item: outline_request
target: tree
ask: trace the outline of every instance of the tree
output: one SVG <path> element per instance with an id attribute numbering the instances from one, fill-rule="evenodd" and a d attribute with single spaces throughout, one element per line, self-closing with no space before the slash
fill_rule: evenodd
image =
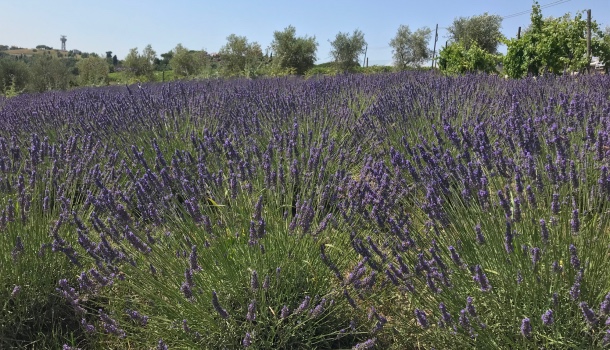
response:
<path id="1" fill-rule="evenodd" d="M 346 33 L 339 32 L 331 43 L 330 42 L 332 49 L 331 54 L 339 69 L 343 71 L 347 71 L 351 70 L 359 65 L 359 56 L 364 53 L 367 44 L 364 38 L 363 32 L 357 29 L 350 35 Z"/>
<path id="2" fill-rule="evenodd" d="M 315 37 L 296 37 L 296 30 L 294 26 L 289 26 L 282 31 L 274 31 L 274 39 L 270 46 L 275 53 L 274 64 L 285 70 L 292 70 L 299 75 L 304 75 L 306 71 L 313 67 L 317 58 L 316 53 L 318 45 L 316 41 Z"/>
<path id="3" fill-rule="evenodd" d="M 225 76 L 245 76 L 250 77 L 256 74 L 258 67 L 262 61 L 263 55 L 260 45 L 256 42 L 249 43 L 245 36 L 239 36 L 232 34 L 227 37 L 227 43 L 219 50 L 219 54 L 222 64 L 222 71 Z"/>
<path id="4" fill-rule="evenodd" d="M 205 58 L 208 54 L 203 51 L 200 52 L 196 51 L 190 51 L 179 43 L 174 49 L 170 62 L 174 75 L 180 78 L 192 76 L 198 73 L 205 64 Z"/>
<path id="5" fill-rule="evenodd" d="M 127 68 L 127 72 L 129 76 L 139 78 L 145 78 L 149 80 L 154 80 L 154 61 L 156 57 L 156 52 L 152 49 L 151 45 L 147 45 L 143 50 L 142 54 L 139 53 L 137 48 L 132 48 L 124 60 L 123 66 Z"/>
<path id="6" fill-rule="evenodd" d="M 111 59 L 112 57 L 112 51 L 106 51 L 106 57 L 107 59 Z"/>
<path id="7" fill-rule="evenodd" d="M 497 53 L 497 48 L 504 37 L 500 31 L 501 27 L 502 19 L 499 15 L 491 15 L 485 13 L 481 15 L 469 17 L 460 17 L 455 19 L 451 26 L 447 29 L 450 33 L 449 38 L 454 42 L 459 42 L 468 50 L 473 43 L 477 43 L 478 47 L 492 54 Z"/>
<path id="8" fill-rule="evenodd" d="M 587 21 L 582 18 L 582 14 L 578 13 L 573 19 L 567 14 L 558 18 L 543 18 L 540 6 L 536 1 L 533 6 L 531 17 L 531 24 L 519 39 L 506 40 L 507 53 L 504 59 L 504 68 L 507 75 L 514 78 L 522 77 L 528 74 L 537 75 L 544 73 L 560 74 L 569 71 L 579 71 L 589 68 L 590 58 L 587 54 L 586 34 L 587 28 Z M 591 21 L 592 36 L 591 45 L 592 56 L 599 56 L 601 61 L 606 62 L 610 61 L 610 46 L 596 21 Z"/>
<path id="9" fill-rule="evenodd" d="M 397 69 L 403 70 L 409 66 L 419 67 L 423 63 L 430 58 L 431 51 L 428 47 L 428 43 L 431 37 L 431 29 L 427 27 L 420 28 L 413 33 L 412 33 L 407 25 L 401 25 L 398 29 L 396 36 L 389 43 L 393 50 L 393 54 L 394 64 Z"/>
<path id="10" fill-rule="evenodd" d="M 25 90 L 30 78 L 30 72 L 26 63 L 9 58 L 0 59 L 0 93 L 6 94 L 11 90 L 18 92 Z"/>
<path id="11" fill-rule="evenodd" d="M 65 60 L 57 58 L 51 55 L 41 55 L 35 57 L 31 65 L 30 72 L 31 72 L 30 87 L 31 91 L 41 92 L 49 90 L 64 90 L 69 87 L 72 76 L 67 65 Z"/>
<path id="12" fill-rule="evenodd" d="M 442 49 L 439 53 L 439 67 L 441 71 L 451 74 L 459 74 L 480 72 L 491 73 L 497 72 L 496 67 L 501 60 L 501 56 L 492 54 L 484 50 L 474 43 L 467 49 L 461 42 L 455 42 Z"/>
<path id="13" fill-rule="evenodd" d="M 78 61 L 77 65 L 79 73 L 79 80 L 81 85 L 96 85 L 107 84 L 108 80 L 109 69 L 109 65 L 107 59 L 103 59 L 99 57 L 90 57 Z"/>

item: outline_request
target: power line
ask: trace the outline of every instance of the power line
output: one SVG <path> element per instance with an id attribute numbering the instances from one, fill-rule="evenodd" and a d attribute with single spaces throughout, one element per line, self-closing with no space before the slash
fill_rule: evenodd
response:
<path id="1" fill-rule="evenodd" d="M 541 9 L 547 8 L 563 4 L 568 2 L 572 0 L 558 0 L 553 2 L 543 5 L 540 6 Z M 532 10 L 527 10 L 501 17 L 504 19 L 512 18 L 524 15 L 532 12 Z"/>

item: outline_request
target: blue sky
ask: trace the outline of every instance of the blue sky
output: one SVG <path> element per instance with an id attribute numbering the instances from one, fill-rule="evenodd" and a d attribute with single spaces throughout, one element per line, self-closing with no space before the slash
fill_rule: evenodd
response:
<path id="1" fill-rule="evenodd" d="M 0 0 L 0 44 L 31 48 L 41 44 L 60 48 L 60 35 L 67 35 L 67 48 L 102 54 L 110 50 L 122 60 L 131 48 L 151 45 L 158 55 L 172 49 L 179 43 L 190 49 L 217 52 L 226 42 L 226 37 L 233 33 L 259 43 L 264 50 L 272 40 L 274 31 L 279 31 L 290 25 L 295 27 L 298 35 L 315 36 L 318 42 L 318 63 L 330 61 L 330 41 L 340 32 L 351 32 L 356 28 L 364 32 L 368 47 L 369 64 L 391 64 L 392 54 L 389 42 L 401 24 L 409 25 L 412 31 L 423 26 L 434 27 L 439 24 L 439 46 L 447 40 L 447 29 L 456 17 L 477 15 L 485 12 L 506 16 L 529 11 L 533 0 L 473 0 L 399 1 L 379 0 L 373 1 L 345 0 L 274 1 L 269 0 L 209 1 L 179 0 L 166 1 L 120 0 Z M 610 24 L 610 0 L 540 0 L 544 16 L 555 16 L 591 9 L 593 18 L 604 27 Z M 526 27 L 529 23 L 529 13 L 504 19 L 501 31 L 508 37 L 514 37 L 519 26 Z"/>

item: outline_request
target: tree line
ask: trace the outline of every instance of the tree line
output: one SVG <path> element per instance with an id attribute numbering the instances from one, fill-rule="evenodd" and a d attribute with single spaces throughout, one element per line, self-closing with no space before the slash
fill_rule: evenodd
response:
<path id="1" fill-rule="evenodd" d="M 10 47 L 0 44 L 0 92 L 6 95 L 55 89 L 66 89 L 72 86 L 104 85 L 109 83 L 112 74 L 124 77 L 127 82 L 164 80 L 169 79 L 220 77 L 245 77 L 326 74 L 361 71 L 360 57 L 366 52 L 367 43 L 364 34 L 359 28 L 350 33 L 339 32 L 330 43 L 332 63 L 316 66 L 318 43 L 315 36 L 298 36 L 295 27 L 289 26 L 281 31 L 275 31 L 270 46 L 264 51 L 259 43 L 249 41 L 247 37 L 231 34 L 217 53 L 211 54 L 203 50 L 191 50 L 179 44 L 172 50 L 158 56 L 150 44 L 141 51 L 132 48 L 124 59 L 120 60 L 108 50 L 105 57 L 73 50 L 65 56 L 61 53 L 51 54 L 49 46 L 39 44 L 37 48 L 43 50 L 42 54 L 29 57 L 2 56 L 2 52 Z M 530 24 L 519 38 L 506 39 L 501 32 L 502 17 L 485 13 L 477 16 L 456 18 L 448 28 L 448 39 L 437 55 L 429 48 L 433 30 L 425 26 L 412 31 L 408 25 L 401 25 L 389 43 L 392 48 L 393 70 L 417 69 L 430 62 L 443 72 L 450 74 L 460 74 L 471 72 L 501 73 L 514 78 L 545 73 L 563 73 L 583 70 L 589 66 L 590 60 L 587 50 L 587 21 L 581 12 L 572 17 L 568 14 L 558 18 L 543 18 L 539 3 L 534 2 L 530 18 Z M 603 62 L 610 61 L 610 26 L 603 32 L 596 21 L 591 21 L 591 53 Z M 507 52 L 504 56 L 497 51 L 500 44 L 507 45 Z M 390 67 L 376 67 L 372 71 L 389 71 Z"/>

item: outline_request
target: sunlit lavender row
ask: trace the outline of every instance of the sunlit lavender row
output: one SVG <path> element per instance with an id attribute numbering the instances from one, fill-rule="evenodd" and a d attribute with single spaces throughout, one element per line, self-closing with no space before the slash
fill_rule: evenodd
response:
<path id="1" fill-rule="evenodd" d="M 273 349 L 556 348 L 600 348 L 610 344 L 610 204 L 610 78 L 604 76 L 546 77 L 507 81 L 495 76 L 442 77 L 427 73 L 409 72 L 369 76 L 353 75 L 307 79 L 214 80 L 89 89 L 18 96 L 0 102 L 0 347 L 129 348 L 143 349 L 236 348 Z"/>

